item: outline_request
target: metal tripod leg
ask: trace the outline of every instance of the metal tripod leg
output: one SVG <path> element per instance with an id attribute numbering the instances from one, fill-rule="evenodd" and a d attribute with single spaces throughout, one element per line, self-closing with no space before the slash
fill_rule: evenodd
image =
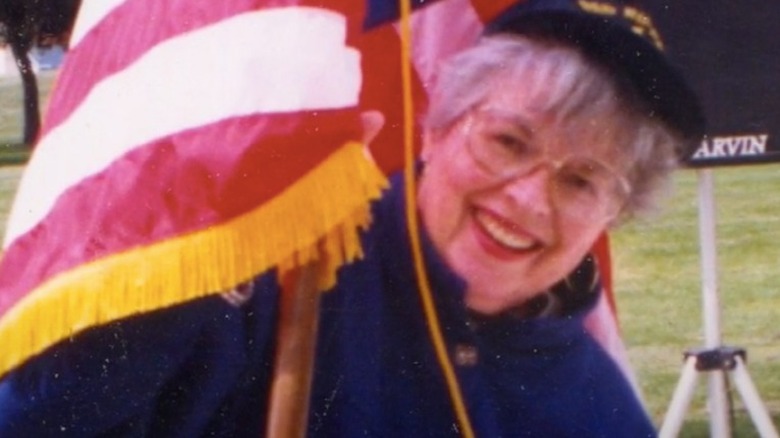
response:
<path id="1" fill-rule="evenodd" d="M 678 435 L 684 421 L 685 414 L 693 396 L 698 378 L 699 371 L 696 368 L 696 357 L 692 355 L 686 359 L 681 376 L 676 388 L 671 402 L 664 417 L 664 421 L 659 434 L 659 438 L 672 438 Z"/>
<path id="2" fill-rule="evenodd" d="M 732 372 L 733 380 L 742 398 L 748 412 L 759 433 L 762 438 L 778 438 L 778 433 L 766 408 L 762 402 L 755 386 L 752 381 L 744 363 L 742 357 L 736 356 L 736 365 Z"/>

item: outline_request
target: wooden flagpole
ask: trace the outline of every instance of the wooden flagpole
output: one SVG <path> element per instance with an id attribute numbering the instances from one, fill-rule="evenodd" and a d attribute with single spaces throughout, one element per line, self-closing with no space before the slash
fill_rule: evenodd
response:
<path id="1" fill-rule="evenodd" d="M 285 286 L 292 283 L 293 287 L 285 287 L 280 297 L 278 328 L 278 340 L 273 379 L 270 397 L 266 436 L 270 438 L 302 438 L 306 436 L 313 369 L 314 364 L 319 316 L 320 292 L 316 289 L 317 265 L 313 263 L 296 270 L 293 280 L 284 282 Z"/>

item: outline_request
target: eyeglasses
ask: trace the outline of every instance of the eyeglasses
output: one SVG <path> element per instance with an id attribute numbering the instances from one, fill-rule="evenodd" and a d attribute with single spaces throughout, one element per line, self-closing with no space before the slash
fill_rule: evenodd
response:
<path id="1" fill-rule="evenodd" d="M 584 156 L 573 154 L 568 155 L 559 160 L 551 159 L 546 151 L 533 141 L 531 132 L 520 123 L 518 117 L 509 112 L 491 108 L 477 108 L 470 112 L 466 121 L 467 148 L 476 163 L 488 173 L 501 179 L 508 180 L 528 175 L 541 166 L 550 168 L 550 183 L 552 199 L 559 211 L 568 216 L 589 220 L 617 215 L 631 192 L 631 188 L 626 178 L 605 163 Z"/>

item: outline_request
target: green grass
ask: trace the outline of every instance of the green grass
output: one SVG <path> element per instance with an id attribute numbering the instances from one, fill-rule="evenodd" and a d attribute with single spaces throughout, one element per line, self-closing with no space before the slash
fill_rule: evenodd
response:
<path id="1" fill-rule="evenodd" d="M 7 218 L 11 205 L 23 167 L 21 166 L 5 166 L 0 168 L 0 236 L 4 235 Z"/>
<path id="2" fill-rule="evenodd" d="M 22 134 L 23 114 L 22 110 L 23 100 L 22 87 L 18 74 L 9 76 L 0 76 L 0 166 L 7 165 L 24 164 L 29 157 L 30 148 L 22 143 Z M 38 74 L 39 92 L 40 96 L 39 101 L 42 111 L 46 108 L 47 100 L 55 79 L 55 72 L 47 71 Z"/>
<path id="3" fill-rule="evenodd" d="M 616 290 L 622 330 L 650 412 L 659 426 L 671 398 L 681 371 L 683 350 L 703 345 L 698 231 L 697 174 L 693 171 L 681 171 L 676 178 L 676 191 L 667 201 L 661 215 L 626 225 L 612 234 Z M 780 324 L 776 323 L 780 316 L 780 208 L 780 164 L 718 169 L 714 170 L 717 206 L 719 286 L 721 299 L 723 340 L 725 344 L 743 346 L 748 350 L 749 371 L 776 423 L 780 425 Z M 0 79 L 0 235 L 4 233 L 5 218 L 22 170 L 22 166 L 2 164 L 25 162 L 26 149 L 18 145 L 21 134 L 21 87 L 16 79 Z M 682 437 L 709 437 L 705 398 L 706 380 L 703 375 L 687 416 Z M 734 436 L 757 436 L 735 392 Z M 53 82 L 53 75 L 49 73 L 40 77 L 43 103 Z"/>

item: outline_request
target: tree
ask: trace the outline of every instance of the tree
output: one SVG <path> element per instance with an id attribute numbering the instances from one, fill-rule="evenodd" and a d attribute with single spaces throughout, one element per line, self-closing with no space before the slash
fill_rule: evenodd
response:
<path id="1" fill-rule="evenodd" d="M 0 0 L 0 35 L 10 47 L 20 73 L 23 87 L 24 117 L 23 142 L 28 145 L 32 145 L 36 138 L 40 127 L 39 93 L 35 74 L 28 55 L 31 48 L 36 45 L 49 45 L 54 42 L 65 41 L 71 30 L 81 0 Z"/>

